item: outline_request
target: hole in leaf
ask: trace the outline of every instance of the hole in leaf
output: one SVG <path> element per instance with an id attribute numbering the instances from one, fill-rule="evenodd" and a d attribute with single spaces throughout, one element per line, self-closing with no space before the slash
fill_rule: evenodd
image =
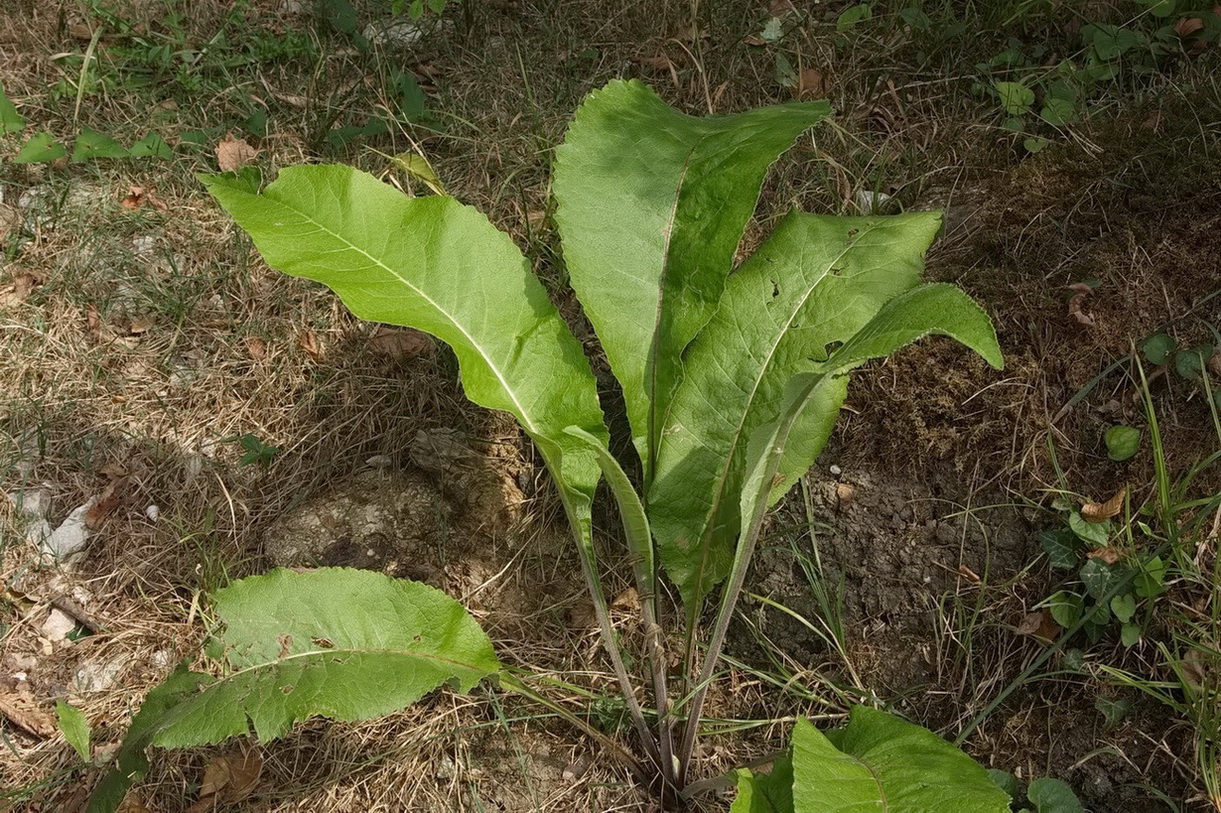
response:
<path id="1" fill-rule="evenodd" d="M 773 287 L 772 298 L 774 299 L 778 297 L 780 293 L 778 286 L 775 281 L 772 281 Z"/>

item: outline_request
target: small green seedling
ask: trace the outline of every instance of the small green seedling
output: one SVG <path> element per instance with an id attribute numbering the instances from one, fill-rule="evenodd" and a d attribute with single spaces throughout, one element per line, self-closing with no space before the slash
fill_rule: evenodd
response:
<path id="1" fill-rule="evenodd" d="M 796 102 L 735 115 L 694 118 L 675 111 L 640 82 L 614 81 L 585 100 L 557 151 L 553 186 L 568 275 L 622 391 L 641 478 L 634 481 L 613 453 L 589 360 L 518 247 L 476 210 L 447 196 L 408 197 L 374 177 L 345 166 L 291 166 L 263 190 L 257 171 L 203 178 L 211 193 L 249 234 L 271 267 L 327 284 L 358 317 L 424 330 L 453 347 L 466 395 L 477 404 L 514 415 L 550 470 L 570 526 L 590 599 L 639 749 L 632 755 L 577 718 L 669 805 L 685 803 L 700 785 L 692 779 L 704 705 L 767 511 L 802 477 L 826 444 L 846 395 L 850 371 L 933 333 L 954 338 L 998 368 L 1003 364 L 993 327 L 985 312 L 954 285 L 922 283 L 923 255 L 942 226 L 939 214 L 924 212 L 888 217 L 835 217 L 790 211 L 751 256 L 735 268 L 735 257 L 770 163 L 830 112 L 826 102 Z M 265 742 L 314 714 L 352 721 L 388 714 L 447 682 L 463 692 L 494 674 L 502 687 L 538 698 L 499 664 L 486 635 L 458 603 L 429 586 L 354 570 L 324 569 L 303 574 L 284 570 L 235 582 L 212 597 L 220 627 L 211 651 L 223 664 L 222 676 L 178 671 L 128 740 L 167 747 L 212 743 L 253 730 Z M 829 738 L 800 723 L 794 750 L 795 811 L 859 809 L 827 803 L 821 794 L 841 773 L 857 781 L 886 765 L 880 743 L 942 750 L 918 772 L 895 770 L 889 795 L 914 799 L 891 809 L 916 813 L 939 787 L 973 793 L 972 813 L 1007 812 L 1008 800 L 967 757 L 928 732 L 868 709 L 854 711 L 848 729 Z M 592 531 L 592 502 L 603 477 L 618 504 L 641 606 L 647 674 L 655 714 L 645 715 L 620 637 L 612 626 Z M 133 756 L 108 777 L 95 810 L 111 810 L 119 789 L 146 770 Z M 667 594 L 681 598 L 682 656 L 672 660 L 659 619 L 676 616 L 660 603 Z M 703 613 L 714 594 L 716 610 L 708 637 L 701 635 Z"/>
<path id="2" fill-rule="evenodd" d="M 1109 428 L 1105 434 L 1104 441 L 1107 448 L 1108 456 L 1112 461 L 1120 462 L 1128 460 L 1135 456 L 1140 447 L 1141 433 L 1138 429 L 1124 425 L 1117 425 Z"/>
<path id="3" fill-rule="evenodd" d="M 61 700 L 56 705 L 57 725 L 67 741 L 85 762 L 90 761 L 90 742 L 91 730 L 83 713 L 75 707 Z"/>

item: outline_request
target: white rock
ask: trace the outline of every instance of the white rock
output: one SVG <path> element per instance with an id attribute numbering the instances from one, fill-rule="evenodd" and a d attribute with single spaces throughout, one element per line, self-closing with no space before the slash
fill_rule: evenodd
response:
<path id="1" fill-rule="evenodd" d="M 131 656 L 126 654 L 119 654 L 104 662 L 87 662 L 77 669 L 72 678 L 73 687 L 80 692 L 93 692 L 104 691 L 112 687 L 116 682 L 124 669 L 131 660 Z"/>
<path id="2" fill-rule="evenodd" d="M 89 533 L 85 523 L 86 514 L 95 503 L 97 499 L 92 497 L 89 501 L 73 510 L 55 530 L 50 533 L 42 543 L 43 550 L 62 562 L 81 552 L 87 541 Z"/>
<path id="3" fill-rule="evenodd" d="M 856 193 L 856 203 L 862 215 L 870 215 L 880 213 L 886 203 L 892 199 L 891 195 L 884 193 L 865 190 L 858 190 Z"/>
<path id="4" fill-rule="evenodd" d="M 408 20 L 398 20 L 385 23 L 370 23 L 362 31 L 363 36 L 373 45 L 396 48 L 409 48 L 423 39 L 425 32 L 418 23 Z"/>
<path id="5" fill-rule="evenodd" d="M 829 467 L 829 471 L 831 475 L 838 477 L 842 474 L 842 468 L 839 466 L 834 464 Z"/>
<path id="6" fill-rule="evenodd" d="M 59 609 L 53 608 L 40 628 L 44 637 L 53 642 L 65 640 L 67 636 L 77 625 L 77 620 Z"/>

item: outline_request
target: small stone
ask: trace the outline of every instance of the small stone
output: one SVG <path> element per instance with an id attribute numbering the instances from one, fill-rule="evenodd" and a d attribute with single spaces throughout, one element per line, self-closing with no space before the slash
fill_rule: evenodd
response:
<path id="1" fill-rule="evenodd" d="M 832 476 L 839 477 L 843 471 L 841 467 L 833 464 L 829 467 L 829 471 Z"/>
<path id="2" fill-rule="evenodd" d="M 44 637 L 53 642 L 65 640 L 70 632 L 76 628 L 77 624 L 76 619 L 57 608 L 53 608 L 40 628 Z"/>

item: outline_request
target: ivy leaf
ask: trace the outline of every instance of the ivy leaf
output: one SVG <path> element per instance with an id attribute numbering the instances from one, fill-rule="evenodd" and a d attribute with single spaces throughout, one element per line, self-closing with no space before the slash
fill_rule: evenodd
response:
<path id="1" fill-rule="evenodd" d="M 1068 515 L 1069 527 L 1078 537 L 1096 547 L 1104 547 L 1109 540 L 1111 529 L 1109 521 L 1095 523 L 1089 521 L 1078 511 L 1073 511 Z"/>
<path id="2" fill-rule="evenodd" d="M 21 132 L 26 127 L 26 121 L 5 93 L 1 84 L 0 87 L 0 135 Z"/>
<path id="3" fill-rule="evenodd" d="M 152 157 L 166 159 L 172 158 L 172 151 L 161 135 L 155 132 L 150 132 L 143 138 L 133 144 L 128 152 L 133 157 Z"/>
<path id="4" fill-rule="evenodd" d="M 1027 790 L 1027 799 L 1034 808 L 1035 813 L 1085 813 L 1084 809 L 1074 793 L 1068 785 L 1060 780 L 1048 777 L 1044 777 L 1032 781 Z"/>
<path id="5" fill-rule="evenodd" d="M 129 150 L 109 136 L 89 128 L 83 128 L 76 138 L 71 159 L 74 162 L 83 162 L 96 159 L 125 158 L 130 156 Z"/>
<path id="6" fill-rule="evenodd" d="M 1140 344 L 1140 349 L 1150 363 L 1160 366 L 1166 363 L 1170 355 L 1177 347 L 1176 341 L 1165 333 L 1157 333 L 1147 338 Z"/>
<path id="7" fill-rule="evenodd" d="M 67 155 L 67 150 L 64 145 L 54 140 L 52 134 L 45 132 L 40 132 L 31 137 L 22 147 L 12 161 L 16 163 L 38 163 L 54 161 Z"/>
<path id="8" fill-rule="evenodd" d="M 1205 343 L 1180 351 L 1176 354 L 1175 363 L 1177 374 L 1186 379 L 1195 380 L 1200 378 L 1209 358 L 1213 355 L 1213 348 L 1212 344 Z"/>
<path id="9" fill-rule="evenodd" d="M 1002 107 L 1009 116 L 1020 116 L 1026 113 L 1035 101 L 1035 95 L 1033 91 L 1020 82 L 996 81 L 993 85 Z"/>
<path id="10" fill-rule="evenodd" d="M 1045 530 L 1038 535 L 1041 547 L 1048 556 L 1049 565 L 1054 569 L 1069 571 L 1076 566 L 1078 559 L 1077 551 L 1080 545 L 1076 535 L 1067 529 Z"/>
<path id="11" fill-rule="evenodd" d="M 1111 589 L 1121 578 L 1114 566 L 1107 565 L 1097 559 L 1089 559 L 1082 567 L 1079 575 L 1082 583 L 1090 597 L 1097 601 L 1101 601 Z"/>
<path id="12" fill-rule="evenodd" d="M 1136 601 L 1134 596 L 1130 593 L 1116 596 L 1111 599 L 1110 606 L 1112 612 L 1119 621 L 1125 623 L 1131 620 L 1135 614 L 1136 610 Z"/>

